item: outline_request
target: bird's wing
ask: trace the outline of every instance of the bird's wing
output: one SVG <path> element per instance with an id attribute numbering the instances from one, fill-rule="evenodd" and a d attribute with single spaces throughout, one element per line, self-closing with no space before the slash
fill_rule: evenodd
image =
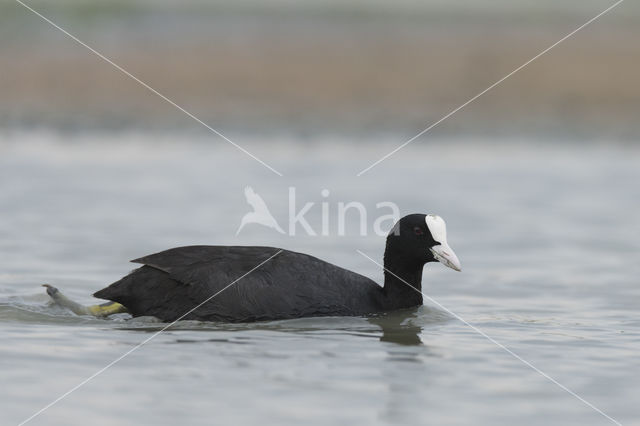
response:
<path id="1" fill-rule="evenodd" d="M 96 293 L 96 296 L 136 307 L 136 315 L 152 315 L 171 320 L 201 304 L 187 319 L 246 321 L 329 314 L 351 315 L 361 313 L 358 307 L 369 297 L 377 285 L 367 278 L 327 263 L 311 256 L 270 247 L 191 246 L 172 249 L 134 260 L 146 265 L 123 279 Z M 148 267 L 157 272 L 154 276 Z"/>

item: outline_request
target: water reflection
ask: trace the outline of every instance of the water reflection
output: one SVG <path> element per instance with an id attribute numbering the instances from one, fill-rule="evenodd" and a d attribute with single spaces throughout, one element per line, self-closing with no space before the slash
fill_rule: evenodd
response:
<path id="1" fill-rule="evenodd" d="M 423 330 L 416 320 L 418 317 L 419 308 L 410 308 L 384 314 L 369 318 L 368 321 L 372 324 L 379 326 L 383 331 L 379 341 L 386 342 L 390 342 L 408 346 L 423 345 L 420 335 Z"/>
<path id="2" fill-rule="evenodd" d="M 385 345 L 387 354 L 386 361 L 381 370 L 382 377 L 387 386 L 385 397 L 378 413 L 379 419 L 386 423 L 400 424 L 413 424 L 418 415 L 415 408 L 424 405 L 420 389 L 424 387 L 430 366 L 424 359 L 425 353 L 429 353 L 429 349 L 422 341 L 421 336 L 426 314 L 423 307 L 400 310 L 367 319 L 368 321 L 382 329 L 380 342 L 392 342 L 396 345 Z"/>

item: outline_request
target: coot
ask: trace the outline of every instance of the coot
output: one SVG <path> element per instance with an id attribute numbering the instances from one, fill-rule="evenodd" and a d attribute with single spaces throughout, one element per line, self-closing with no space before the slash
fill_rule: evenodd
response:
<path id="1" fill-rule="evenodd" d="M 387 237 L 384 258 L 384 287 L 361 275 L 305 254 L 269 247 L 215 246 L 190 246 L 171 249 L 131 261 L 143 265 L 120 280 L 95 293 L 95 297 L 112 301 L 123 306 L 132 316 L 154 316 L 168 322 L 179 319 L 213 321 L 242 322 L 321 316 L 357 316 L 422 305 L 421 283 L 423 267 L 428 262 L 438 261 L 455 270 L 460 271 L 460 261 L 447 243 L 445 221 L 437 215 L 412 214 L 404 217 L 396 223 Z M 99 313 L 99 309 L 95 308 L 89 312 Z"/>

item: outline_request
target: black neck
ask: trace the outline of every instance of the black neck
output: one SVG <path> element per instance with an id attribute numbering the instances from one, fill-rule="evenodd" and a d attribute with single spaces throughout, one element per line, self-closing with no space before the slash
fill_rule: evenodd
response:
<path id="1" fill-rule="evenodd" d="M 387 246 L 384 257 L 384 265 L 385 269 L 384 276 L 384 288 L 386 309 L 398 309 L 411 307 L 421 305 L 423 301 L 421 290 L 422 273 L 424 264 L 423 261 L 408 259 L 404 258 L 396 253 Z"/>

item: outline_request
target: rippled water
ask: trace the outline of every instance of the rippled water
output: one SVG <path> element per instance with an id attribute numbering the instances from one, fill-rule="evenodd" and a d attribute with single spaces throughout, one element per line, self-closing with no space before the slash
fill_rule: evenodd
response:
<path id="1" fill-rule="evenodd" d="M 300 143 L 294 138 L 233 138 L 285 175 L 280 178 L 220 140 L 136 134 L 68 136 L 29 133 L 3 135 L 0 144 L 0 353 L 0 395 L 2 424 L 18 424 L 164 327 L 148 319 L 129 320 L 122 315 L 106 320 L 77 316 L 50 304 L 40 284 L 50 282 L 79 302 L 92 303 L 90 294 L 134 268 L 127 260 L 170 247 L 191 244 L 234 244 L 271 245 L 307 252 L 381 281 L 380 268 L 355 252 L 356 248 L 380 260 L 384 238 L 359 235 L 355 217 L 347 224 L 347 236 L 338 237 L 332 215 L 329 236 L 284 236 L 253 224 L 235 235 L 246 206 L 242 189 L 249 184 L 262 195 L 276 218 L 286 224 L 288 189 L 295 186 L 298 206 L 315 201 L 308 219 L 318 231 L 322 201 L 334 214 L 338 202 L 360 201 L 369 208 L 368 230 L 377 214 L 376 202 L 395 201 L 403 213 L 435 212 L 447 219 L 450 243 L 463 262 L 462 274 L 432 263 L 424 276 L 425 306 L 372 318 L 317 318 L 251 324 L 181 323 L 162 333 L 30 421 L 30 424 L 293 424 L 582 425 L 613 424 L 608 419 L 456 318 L 456 314 L 622 424 L 640 424 L 637 400 L 640 389 L 640 285 L 640 149 L 617 144 L 557 144 L 549 142 L 418 141 L 358 179 L 353 175 L 402 141 L 381 138 L 376 142 L 320 138 Z"/>

